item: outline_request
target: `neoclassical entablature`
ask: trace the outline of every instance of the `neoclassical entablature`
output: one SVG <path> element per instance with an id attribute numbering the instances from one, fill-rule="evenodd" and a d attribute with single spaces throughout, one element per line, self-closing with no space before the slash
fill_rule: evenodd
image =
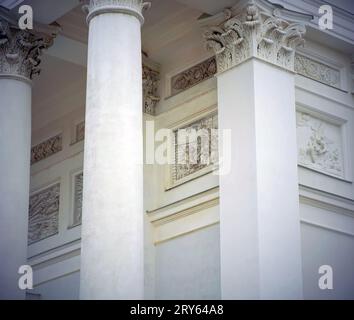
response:
<path id="1" fill-rule="evenodd" d="M 53 40 L 60 31 L 59 25 L 55 24 L 47 26 L 35 24 L 33 30 L 23 30 L 19 28 L 17 19 L 0 9 L 0 77 L 13 77 L 28 81 L 32 79 L 35 74 L 40 74 L 40 67 L 42 51 L 48 48 L 53 44 Z"/>
<path id="2" fill-rule="evenodd" d="M 203 35 L 206 42 L 206 48 L 214 52 L 217 60 L 218 72 L 222 72 L 243 62 L 251 57 L 255 57 L 266 61 L 292 71 L 294 70 L 294 59 L 296 47 L 304 43 L 305 24 L 312 19 L 312 16 L 288 10 L 279 5 L 273 4 L 265 0 L 256 0 L 252 1 L 240 1 L 236 6 L 226 9 L 222 12 L 213 16 L 201 19 L 200 24 L 205 30 Z"/>

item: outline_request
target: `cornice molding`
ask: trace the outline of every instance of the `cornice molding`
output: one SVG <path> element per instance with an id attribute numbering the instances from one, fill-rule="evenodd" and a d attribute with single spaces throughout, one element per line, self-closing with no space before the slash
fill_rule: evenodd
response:
<path id="1" fill-rule="evenodd" d="M 294 71 L 294 63 L 295 51 L 298 46 L 304 43 L 305 24 L 311 20 L 312 16 L 288 10 L 264 0 L 256 0 L 252 1 L 242 1 L 237 5 L 231 8 L 227 8 L 221 13 L 200 20 L 200 24 L 205 30 L 203 35 L 206 42 L 206 48 L 214 52 L 216 56 L 218 69 L 219 73 L 227 70 L 243 62 L 251 57 L 255 57 L 266 61 L 291 71 Z"/>

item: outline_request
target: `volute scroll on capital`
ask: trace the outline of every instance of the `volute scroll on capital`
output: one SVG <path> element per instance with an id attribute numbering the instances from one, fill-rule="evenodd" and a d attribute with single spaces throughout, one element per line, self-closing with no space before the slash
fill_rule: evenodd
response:
<path id="1" fill-rule="evenodd" d="M 305 27 L 305 23 L 309 21 L 312 16 L 287 10 L 280 6 L 272 4 L 265 0 L 246 1 L 241 1 L 242 5 L 238 5 L 232 8 L 225 9 L 222 13 L 209 17 L 200 20 L 200 24 L 205 30 L 203 36 L 208 50 L 212 50 L 215 53 L 218 67 L 218 73 L 222 72 L 241 63 L 251 57 L 256 57 L 291 71 L 294 71 L 294 61 L 295 51 L 298 46 L 304 44 Z"/>
<path id="2" fill-rule="evenodd" d="M 12 16 L 0 9 L 0 78 L 15 78 L 30 82 L 35 74 L 39 74 L 40 70 L 39 66 L 41 62 L 41 57 L 44 50 L 52 46 L 54 39 L 60 31 L 60 26 L 55 23 L 49 26 L 37 24 L 34 25 L 34 29 L 28 30 L 29 29 L 23 30 L 19 28 L 17 18 Z"/>

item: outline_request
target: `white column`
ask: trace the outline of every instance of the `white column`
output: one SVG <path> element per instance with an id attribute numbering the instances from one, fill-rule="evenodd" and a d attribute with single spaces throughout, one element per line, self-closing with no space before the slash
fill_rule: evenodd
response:
<path id="1" fill-rule="evenodd" d="M 204 34 L 209 48 L 215 50 L 218 67 L 218 108 L 220 129 L 231 129 L 231 172 L 220 176 L 220 235 L 221 257 L 221 287 L 223 299 L 301 299 L 303 295 L 302 290 L 302 274 L 297 163 L 295 96 L 293 65 L 295 47 L 302 41 L 302 36 L 306 29 L 300 24 L 289 25 L 285 18 L 287 14 L 286 10 L 274 12 L 272 7 L 263 7 L 264 1 L 256 1 L 252 4 L 236 8 L 204 20 L 203 25 L 219 27 L 208 29 Z M 292 12 L 292 18 L 303 19 L 307 18 Z"/>
<path id="2" fill-rule="evenodd" d="M 32 75 L 39 71 L 38 66 L 42 48 L 50 46 L 52 37 L 41 33 L 22 31 L 7 17 L 0 15 L 0 22 L 2 26 L 2 41 L 0 48 L 0 174 L 0 299 L 25 299 L 25 291 L 19 289 L 18 284 L 19 275 L 18 270 L 20 266 L 27 264 L 27 243 L 30 167 L 31 131 L 31 97 L 32 93 L 31 82 Z"/>
<path id="3" fill-rule="evenodd" d="M 83 210 L 80 293 L 81 299 L 143 299 L 143 198 L 142 89 L 141 25 L 143 21 L 142 10 L 145 5 L 140 0 L 92 1 L 88 7 L 88 17 L 89 29 L 85 137 Z"/>
<path id="4" fill-rule="evenodd" d="M 23 299 L 26 293 L 18 288 L 18 268 L 22 265 L 26 265 L 27 252 L 28 211 L 29 193 L 30 159 L 31 131 L 31 85 L 27 82 L 14 79 L 5 79 L 0 77 L 0 95 L 1 99 L 0 112 L 0 177 L 0 287 L 0 299 Z"/>

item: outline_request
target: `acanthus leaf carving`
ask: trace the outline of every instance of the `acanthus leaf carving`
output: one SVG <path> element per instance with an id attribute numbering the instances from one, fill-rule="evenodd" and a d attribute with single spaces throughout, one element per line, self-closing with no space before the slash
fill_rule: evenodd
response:
<path id="1" fill-rule="evenodd" d="M 294 67 L 294 63 L 295 49 L 304 42 L 305 27 L 303 23 L 288 21 L 280 16 L 279 10 L 266 8 L 261 5 L 262 1 L 252 1 L 241 9 L 234 10 L 233 8 L 225 10 L 222 18 L 221 14 L 201 20 L 201 25 L 205 27 L 204 38 L 206 42 L 206 48 L 213 51 L 216 56 L 218 68 L 218 72 L 222 72 L 232 67 L 237 65 L 251 57 L 255 57 L 293 71 Z"/>
<path id="2" fill-rule="evenodd" d="M 53 44 L 53 40 L 59 31 L 60 29 L 58 25 L 46 26 L 39 26 L 38 24 L 34 30 L 21 30 L 14 21 L 13 18 L 6 15 L 0 12 L 0 76 L 18 76 L 26 79 L 31 80 L 35 74 L 40 74 L 40 67 L 42 51 L 49 48 Z"/>

